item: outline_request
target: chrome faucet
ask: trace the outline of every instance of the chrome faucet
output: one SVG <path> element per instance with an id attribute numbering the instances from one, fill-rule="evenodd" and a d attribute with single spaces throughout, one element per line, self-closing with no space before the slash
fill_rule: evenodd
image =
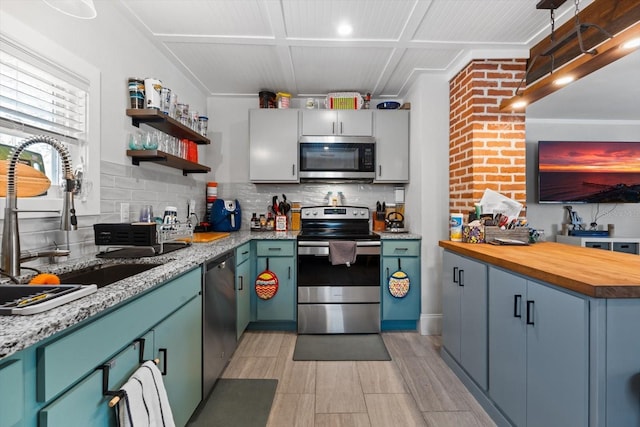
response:
<path id="1" fill-rule="evenodd" d="M 13 151 L 7 169 L 7 188 L 2 240 L 2 269 L 5 274 L 14 277 L 20 275 L 20 261 L 40 256 L 62 256 L 69 255 L 70 250 L 59 250 L 39 252 L 30 252 L 23 258 L 20 251 L 20 243 L 18 227 L 18 212 L 53 212 L 45 210 L 17 210 L 16 175 L 16 165 L 22 151 L 29 146 L 38 143 L 44 143 L 50 145 L 60 154 L 63 166 L 64 177 L 64 186 L 63 207 L 61 213 L 61 231 L 77 230 L 77 219 L 75 213 L 73 194 L 75 186 L 75 181 L 69 153 L 66 147 L 57 140 L 47 136 L 41 135 L 27 139 Z"/>

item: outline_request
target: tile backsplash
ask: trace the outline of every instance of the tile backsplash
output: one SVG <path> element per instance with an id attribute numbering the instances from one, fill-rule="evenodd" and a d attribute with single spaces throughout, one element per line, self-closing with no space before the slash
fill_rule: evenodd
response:
<path id="1" fill-rule="evenodd" d="M 121 203 L 129 203 L 129 217 L 132 222 L 138 220 L 140 209 L 145 205 L 152 205 L 156 216 L 161 216 L 165 206 L 177 206 L 179 219 L 186 217 L 189 199 L 196 200 L 196 215 L 200 221 L 204 220 L 206 205 L 206 183 L 195 179 L 193 175 L 183 176 L 172 170 L 153 164 L 140 166 L 123 165 L 102 161 L 100 185 L 101 197 L 100 215 L 79 217 L 77 231 L 69 232 L 59 231 L 59 217 L 36 219 L 20 219 L 21 250 L 38 250 L 64 246 L 68 235 L 73 258 L 95 253 L 97 249 L 94 243 L 93 223 L 119 223 Z M 242 211 L 242 229 L 249 229 L 249 223 L 252 213 L 267 213 L 272 197 L 276 195 L 282 200 L 282 194 L 286 195 L 288 201 L 300 202 L 304 206 L 329 204 L 328 193 L 336 194 L 342 193 L 344 205 L 365 206 L 375 210 L 376 201 L 394 202 L 394 184 L 266 184 L 238 183 L 218 183 L 218 198 L 239 200 Z M 42 258 L 24 264 L 28 266 L 36 266 L 48 263 L 50 259 Z"/>

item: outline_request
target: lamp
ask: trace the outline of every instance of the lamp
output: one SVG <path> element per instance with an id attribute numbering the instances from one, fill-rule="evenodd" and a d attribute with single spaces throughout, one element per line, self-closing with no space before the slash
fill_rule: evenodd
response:
<path id="1" fill-rule="evenodd" d="M 97 13 L 94 5 L 93 0 L 42 0 L 48 5 L 54 9 L 66 15 L 81 19 L 92 19 L 96 17 Z"/>

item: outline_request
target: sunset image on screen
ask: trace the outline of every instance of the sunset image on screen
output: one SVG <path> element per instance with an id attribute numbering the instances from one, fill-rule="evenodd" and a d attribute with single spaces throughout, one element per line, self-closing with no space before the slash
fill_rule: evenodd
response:
<path id="1" fill-rule="evenodd" d="M 640 142 L 540 141 L 538 145 L 538 168 L 539 202 L 627 203 L 640 203 Z"/>

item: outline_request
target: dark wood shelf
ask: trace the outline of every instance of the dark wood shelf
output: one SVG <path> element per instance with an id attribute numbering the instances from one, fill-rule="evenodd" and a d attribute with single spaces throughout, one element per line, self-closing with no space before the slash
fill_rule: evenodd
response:
<path id="1" fill-rule="evenodd" d="M 142 162 L 153 162 L 177 169 L 182 170 L 184 177 L 191 173 L 207 173 L 211 171 L 211 168 L 206 166 L 195 163 L 159 150 L 127 150 L 126 155 L 132 158 L 132 164 L 138 166 Z"/>
<path id="2" fill-rule="evenodd" d="M 202 145 L 210 144 L 210 140 L 204 136 L 156 109 L 126 109 L 126 115 L 132 118 L 132 124 L 137 127 L 142 123 L 146 124 L 165 133 L 181 139 L 185 138 Z"/>

